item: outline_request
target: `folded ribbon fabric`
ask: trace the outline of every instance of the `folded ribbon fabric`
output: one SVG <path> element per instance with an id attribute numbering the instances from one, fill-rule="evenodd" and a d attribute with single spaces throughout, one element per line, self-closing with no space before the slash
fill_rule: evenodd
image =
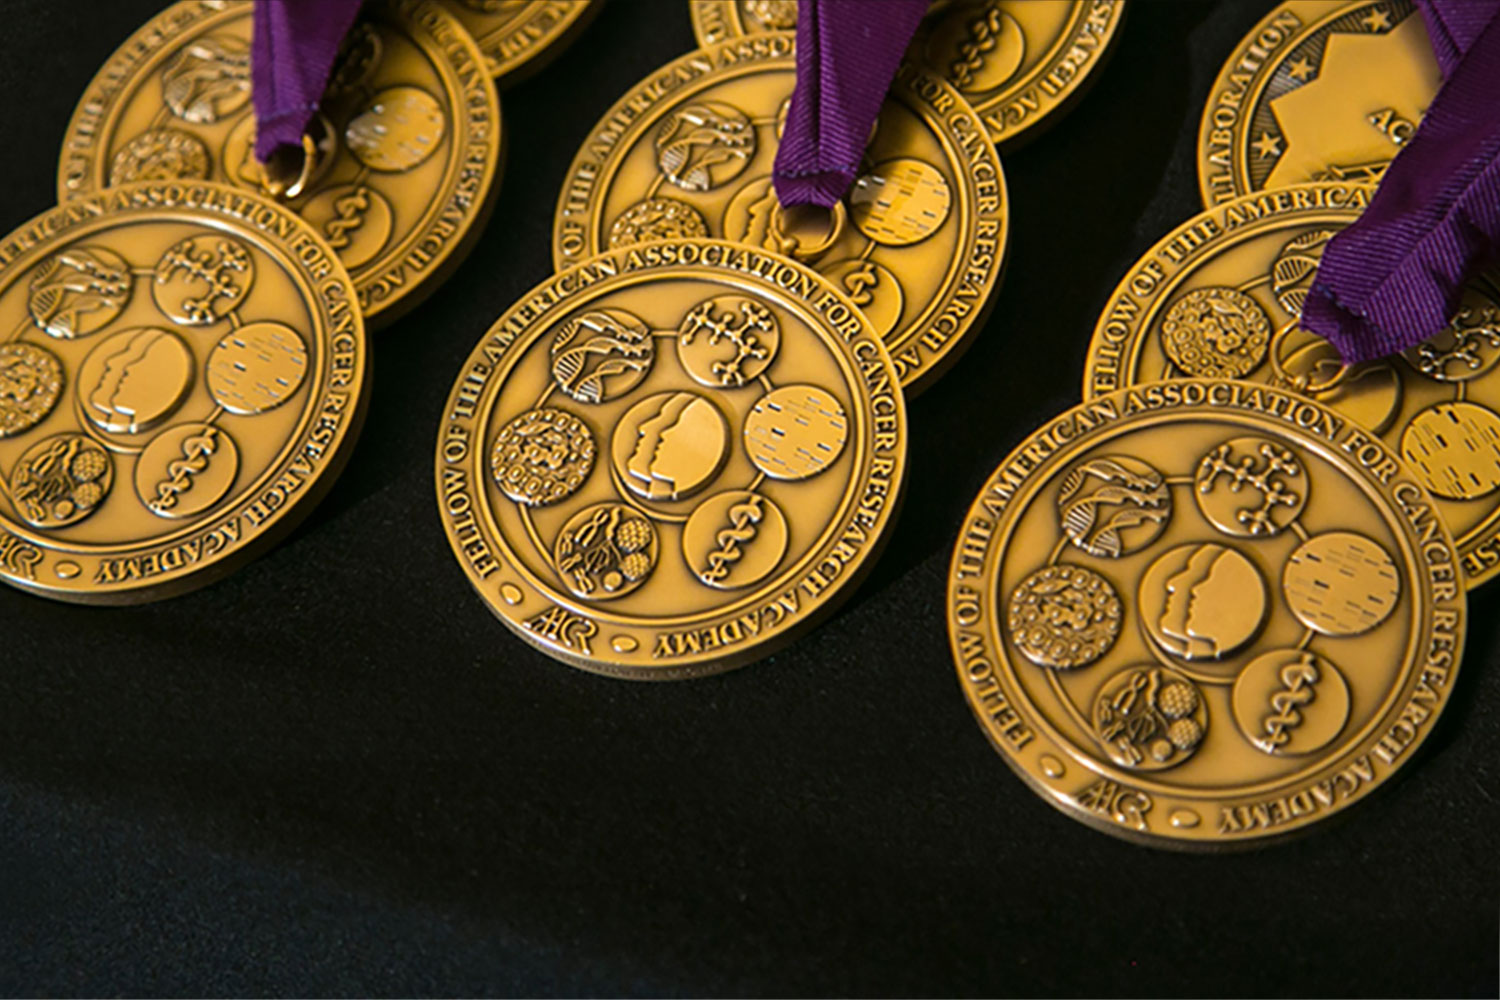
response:
<path id="1" fill-rule="evenodd" d="M 361 0 L 261 0 L 252 5 L 252 93 L 257 125 L 255 156 L 264 164 L 278 147 L 289 146 L 300 149 L 302 137 L 318 107 L 342 41 L 358 13 Z"/>
<path id="2" fill-rule="evenodd" d="M 1426 24 L 1433 49 L 1443 75 L 1448 76 L 1495 14 L 1498 6 L 1493 0 L 1419 0 L 1419 8 Z"/>
<path id="3" fill-rule="evenodd" d="M 1329 340 L 1348 363 L 1355 363 L 1397 353 L 1441 331 L 1449 322 L 1464 282 L 1486 263 L 1500 244 L 1500 15 L 1496 0 L 1419 0 L 1445 80 L 1414 135 L 1388 167 L 1376 193 L 1361 217 L 1329 242 L 1303 310 L 1302 325 Z"/>
<path id="4" fill-rule="evenodd" d="M 854 180 L 873 125 L 905 49 L 929 4 L 926 0 L 805 0 L 799 6 L 796 46 L 796 85 L 774 165 L 773 178 L 780 203 L 786 206 L 810 204 L 831 208 L 847 193 Z"/>

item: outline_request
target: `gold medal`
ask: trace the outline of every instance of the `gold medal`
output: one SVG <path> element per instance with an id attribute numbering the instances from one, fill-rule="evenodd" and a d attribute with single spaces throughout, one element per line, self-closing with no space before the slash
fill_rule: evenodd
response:
<path id="1" fill-rule="evenodd" d="M 1488 278 L 1471 283 L 1450 329 L 1399 356 L 1347 367 L 1329 343 L 1303 329 L 1295 322 L 1325 246 L 1332 235 L 1354 220 L 1373 192 L 1370 186 L 1325 183 L 1261 192 L 1207 210 L 1166 236 L 1133 267 L 1113 293 L 1096 327 L 1086 363 L 1084 399 L 1141 382 L 1186 376 L 1243 379 L 1277 385 L 1322 403 L 1369 429 L 1410 465 L 1457 539 L 1466 580 L 1471 587 L 1500 574 L 1500 355 L 1500 288 Z"/>
<path id="2" fill-rule="evenodd" d="M 1457 550 L 1418 473 L 1353 420 L 1293 393 L 1245 382 L 1189 379 L 1147 384 L 1097 397 L 1049 421 L 1002 461 L 964 520 L 950 572 L 947 617 L 960 683 L 981 726 L 1005 759 L 1047 801 L 1073 817 L 1110 833 L 1160 846 L 1212 849 L 1259 842 L 1300 830 L 1360 801 L 1414 756 L 1447 702 L 1461 657 L 1466 609 Z"/>
<path id="3" fill-rule="evenodd" d="M 332 251 L 306 224 L 275 203 L 237 189 L 200 181 L 155 181 L 90 194 L 38 216 L 0 242 L 0 484 L 0 580 L 43 595 L 78 602 L 133 604 L 200 587 L 232 570 L 291 529 L 330 487 L 357 436 L 367 396 L 367 349 L 352 282 Z"/>
<path id="4" fill-rule="evenodd" d="M 794 82 L 793 35 L 782 33 L 732 41 L 690 54 L 659 70 L 614 105 L 587 138 L 569 170 L 554 221 L 554 261 L 560 269 L 597 252 L 664 238 L 720 237 L 795 258 L 827 276 L 865 312 L 889 349 L 908 395 L 927 384 L 955 359 L 967 334 L 981 326 L 1006 258 L 1009 213 L 1004 178 L 993 147 L 964 100 L 944 82 L 910 65 L 901 68 L 875 127 L 861 174 L 842 203 L 822 220 L 800 220 L 781 209 L 772 184 L 772 165 Z"/>
<path id="5" fill-rule="evenodd" d="M 346 39 L 307 141 L 313 151 L 285 199 L 337 252 L 354 279 L 365 318 L 387 323 L 422 299 L 463 256 L 483 225 L 496 193 L 502 128 L 495 88 L 469 35 L 437 0 L 382 0 L 368 5 Z M 274 183 L 253 155 L 255 121 L 250 98 L 250 3 L 180 0 L 129 38 L 89 85 L 70 122 L 59 168 L 59 199 L 64 202 L 127 181 L 210 178 L 260 193 Z"/>
<path id="6" fill-rule="evenodd" d="M 1203 112 L 1198 141 L 1198 175 L 1205 207 L 1251 192 L 1313 181 L 1378 181 L 1389 162 L 1410 137 L 1442 81 L 1422 17 L 1412 0 L 1286 0 L 1260 21 L 1240 43 L 1218 74 Z"/>
<path id="7" fill-rule="evenodd" d="M 469 32 L 484 55 L 489 75 L 509 86 L 533 74 L 564 49 L 585 26 L 600 7 L 598 0 L 446 0 L 451 11 Z"/>
<path id="8" fill-rule="evenodd" d="M 1123 16 L 1124 0 L 938 0 L 926 17 L 909 53 L 954 86 L 972 106 L 994 142 L 1004 148 L 1031 136 L 1042 123 L 1053 121 L 1084 92 L 1103 64 Z M 692 23 L 699 44 L 706 47 L 726 40 L 796 28 L 797 0 L 689 0 Z"/>
<path id="9" fill-rule="evenodd" d="M 485 603 L 512 630 L 553 657 L 586 670 L 635 679 L 675 679 L 723 671 L 768 655 L 833 608 L 872 564 L 896 510 L 905 468 L 906 418 L 894 367 L 868 320 L 829 282 L 808 269 L 762 250 L 716 241 L 670 241 L 615 249 L 547 279 L 497 321 L 467 361 L 447 404 L 436 456 L 437 495 L 452 550 Z"/>
<path id="10" fill-rule="evenodd" d="M 795 30 L 797 23 L 797 0 L 687 0 L 695 38 L 700 46 L 709 47 L 725 41 L 751 35 Z"/>

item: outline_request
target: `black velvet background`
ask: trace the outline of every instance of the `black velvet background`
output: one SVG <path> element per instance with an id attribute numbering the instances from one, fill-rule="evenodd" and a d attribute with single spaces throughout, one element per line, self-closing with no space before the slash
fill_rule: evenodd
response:
<path id="1" fill-rule="evenodd" d="M 1213 72 L 1268 4 L 1134 1 L 1112 64 L 1076 111 L 1006 162 L 1013 216 L 1010 269 L 991 321 L 957 368 L 911 408 L 912 469 L 905 508 L 883 561 L 839 616 L 780 656 L 722 677 L 660 686 L 611 681 L 554 664 L 510 636 L 473 595 L 443 540 L 430 473 L 439 412 L 458 365 L 494 317 L 550 270 L 549 219 L 563 172 L 590 125 L 629 84 L 693 44 L 683 0 L 614 0 L 553 67 L 504 96 L 510 159 L 496 213 L 471 258 L 427 304 L 377 338 L 373 408 L 358 450 L 328 499 L 286 544 L 215 587 L 165 603 L 122 611 L 62 606 L 0 587 L 0 991 L 7 993 L 761 993 L 1494 994 L 1500 898 L 1500 582 L 1475 596 L 1466 662 L 1449 708 L 1419 761 L 1344 821 L 1291 844 L 1229 857 L 1183 856 L 1124 844 L 1062 817 L 1030 792 L 989 747 L 958 692 L 943 624 L 944 573 L 959 520 L 989 470 L 1037 421 L 1076 400 L 1086 339 L 1108 292 L 1131 261 L 1198 206 L 1191 142 Z M 56 155 L 71 108 L 98 65 L 158 5 L 151 0 L 4 0 L 0 49 L 0 228 L 18 225 L 53 201 Z"/>

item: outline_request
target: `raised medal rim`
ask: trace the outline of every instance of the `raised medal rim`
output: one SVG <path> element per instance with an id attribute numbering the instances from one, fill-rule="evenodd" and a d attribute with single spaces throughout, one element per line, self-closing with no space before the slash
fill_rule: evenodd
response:
<path id="1" fill-rule="evenodd" d="M 399 245 L 359 268 L 366 276 L 354 284 L 361 296 L 394 266 L 400 264 L 434 229 L 436 220 L 453 200 L 469 167 L 464 151 L 478 144 L 471 137 L 471 117 L 460 74 L 445 46 L 420 26 L 422 18 L 429 15 L 445 23 L 472 64 L 480 69 L 476 77 L 485 93 L 492 124 L 483 143 L 488 152 L 466 228 L 445 242 L 416 281 L 409 278 L 379 300 L 360 306 L 369 329 L 386 327 L 430 296 L 468 256 L 487 222 L 498 196 L 506 149 L 503 115 L 495 82 L 484 69 L 485 60 L 473 38 L 441 0 L 380 0 L 369 5 L 365 15 L 396 21 L 433 64 L 444 83 L 454 151 L 444 173 L 444 196 L 431 201 L 418 227 Z M 133 32 L 114 49 L 86 85 L 65 129 L 57 170 L 58 202 L 63 203 L 107 191 L 106 135 L 113 135 L 112 121 L 139 87 L 140 73 L 153 71 L 183 32 L 202 33 L 249 14 L 251 0 L 177 0 Z M 105 93 L 97 118 L 102 126 L 87 139 L 82 189 L 69 190 L 67 169 L 86 103 L 97 93 Z M 137 49 L 146 53 L 129 59 L 129 72 L 124 83 L 109 83 L 107 73 L 123 55 Z"/>
<path id="2" fill-rule="evenodd" d="M 1129 283 L 1144 263 L 1161 257 L 1163 248 L 1204 220 L 1262 198 L 1291 197 L 1298 191 L 1343 189 L 1363 195 L 1367 200 L 1373 193 L 1373 187 L 1353 182 L 1312 182 L 1303 184 L 1253 191 L 1202 210 L 1172 229 L 1153 244 L 1129 265 L 1121 279 L 1110 292 L 1095 324 L 1086 349 L 1081 395 L 1085 403 L 1102 395 L 1093 386 L 1098 354 L 1113 305 L 1122 295 L 1130 294 Z M 1497 497 L 1491 516 L 1468 533 L 1456 539 L 1466 589 L 1472 590 L 1500 576 L 1500 560 L 1496 560 L 1479 572 L 1470 572 L 1466 557 L 1500 538 L 1500 497 Z M 1314 222 L 1318 216 L 1344 216 L 1351 220 L 1359 214 L 1360 208 L 1329 206 L 1299 208 L 1294 206 L 1257 221 L 1282 220 L 1298 225 Z M 1148 331 L 1143 321 L 1153 315 L 1165 284 L 1153 291 L 1138 314 L 1130 321 L 1131 333 L 1121 357 L 1136 353 Z M 1227 234 L 1221 233 L 1192 250 L 1176 267 L 1184 270 L 1203 253 L 1222 248 Z M 1120 388 L 1131 388 L 1160 380 L 1148 378 L 1135 381 L 1122 381 Z M 1457 501 L 1434 500 L 1439 504 Z"/>
<path id="3" fill-rule="evenodd" d="M 923 363 L 909 371 L 900 385 L 909 399 L 924 392 L 962 356 L 984 328 L 998 297 L 1010 257 L 1012 203 L 1003 163 L 977 112 L 952 85 L 920 63 L 904 62 L 898 70 L 887 100 L 898 100 L 927 126 L 948 156 L 948 167 L 959 181 L 960 205 L 968 221 L 942 287 L 943 295 L 905 326 L 907 333 L 895 350 L 915 344 L 923 351 Z M 597 243 L 604 196 L 620 165 L 621 153 L 635 146 L 661 120 L 657 108 L 682 101 L 683 90 L 712 86 L 725 67 L 719 65 L 684 84 L 648 99 L 643 112 L 635 113 L 600 162 L 586 201 L 588 220 L 584 225 L 585 247 L 576 260 L 569 259 L 562 249 L 562 231 L 573 178 L 584 163 L 593 161 L 585 153 L 600 128 L 634 104 L 662 74 L 706 58 L 713 60 L 717 52 L 744 44 L 745 37 L 738 37 L 679 56 L 635 83 L 591 125 L 566 171 L 553 213 L 551 228 L 552 264 L 559 271 L 609 250 Z M 999 248 L 980 294 L 980 306 L 961 319 L 964 326 L 935 352 L 919 344 L 921 332 L 958 297 L 958 276 L 974 253 L 979 223 L 993 219 L 997 223 Z M 902 85 L 902 78 L 914 74 L 938 87 L 975 125 L 974 135 L 987 146 L 995 167 L 999 204 L 995 213 L 980 213 L 977 185 L 962 154 L 962 137 L 952 130 L 948 116 L 940 114 L 911 87 Z M 752 37 L 784 43 L 785 52 L 766 52 L 758 48 L 728 68 L 736 73 L 791 72 L 795 67 L 795 32 L 763 32 Z M 881 340 L 890 349 L 888 337 Z"/>
<path id="4" fill-rule="evenodd" d="M 434 467 L 435 500 L 448 544 L 462 572 L 489 611 L 524 641 L 556 660 L 589 672 L 630 680 L 677 680 L 723 673 L 764 659 L 815 627 L 850 597 L 878 560 L 893 531 L 905 491 L 909 435 L 905 402 L 888 352 L 862 313 L 828 280 L 798 262 L 777 258 L 778 262 L 803 272 L 860 322 L 859 340 L 874 344 L 892 389 L 900 440 L 892 460 L 896 465 L 878 522 L 857 561 L 845 564 L 838 577 L 813 599 L 803 594 L 795 620 L 725 656 L 718 650 L 675 658 L 669 665 L 651 666 L 646 643 L 639 644 L 643 664 L 621 660 L 625 654 L 603 652 L 581 655 L 548 642 L 524 625 L 536 610 L 510 615 L 497 595 L 500 585 L 509 583 L 553 606 L 596 622 L 619 620 L 619 631 L 649 632 L 662 622 L 630 622 L 591 607 L 553 585 L 537 580 L 523 562 L 509 558 L 511 548 L 495 524 L 488 492 L 487 452 L 495 403 L 503 390 L 504 379 L 497 377 L 484 388 L 471 418 L 455 420 L 453 413 L 463 378 L 456 380 L 445 401 L 439 429 Z M 856 458 L 856 474 L 806 559 L 813 560 L 831 545 L 834 531 L 852 514 L 871 479 L 869 467 L 875 458 L 873 397 L 859 374 L 860 362 L 849 345 L 829 329 L 824 340 L 842 368 L 849 369 L 849 386 L 858 390 L 865 430 L 861 439 L 864 453 Z M 460 369 L 466 374 L 483 356 L 485 344 L 562 275 L 604 260 L 618 261 L 653 247 L 719 248 L 720 255 L 750 253 L 769 258 L 771 254 L 718 239 L 681 239 L 608 250 L 552 275 L 522 295 L 482 335 Z M 468 471 L 475 522 L 506 575 L 487 580 L 474 571 L 452 526 L 443 485 L 443 471 L 454 467 Z M 762 276 L 699 259 L 689 264 L 657 264 L 618 273 L 588 286 L 595 297 L 617 286 L 635 284 L 655 276 L 670 280 L 693 276 L 693 272 L 714 274 L 742 287 L 780 292 Z M 588 300 L 571 293 L 533 314 L 504 350 L 517 359 L 555 329 L 558 320 L 588 305 Z M 456 462 L 446 461 L 442 448 L 451 426 L 463 424 L 469 436 L 468 455 Z M 768 585 L 763 581 L 725 604 L 752 606 Z M 680 621 L 710 624 L 723 618 L 725 611 L 697 613 Z M 792 576 L 789 585 L 796 585 L 804 573 Z M 494 365 L 497 374 L 509 363 Z M 598 640 L 609 642 L 601 628 Z"/>
<path id="5" fill-rule="evenodd" d="M 1375 3 L 1380 0 L 1282 0 L 1235 42 L 1231 51 L 1212 81 L 1201 114 L 1194 155 L 1201 203 L 1205 210 L 1223 206 L 1245 196 L 1299 185 L 1252 188 L 1247 183 L 1248 138 L 1251 116 L 1244 113 L 1246 108 L 1252 108 L 1290 52 L 1303 43 L 1308 36 L 1360 6 Z M 1216 96 L 1226 85 L 1245 46 L 1272 24 L 1285 11 L 1297 13 L 1304 23 L 1297 33 L 1289 38 L 1280 57 L 1262 62 L 1251 74 L 1234 128 L 1228 175 L 1233 185 L 1233 192 L 1229 197 L 1215 200 L 1210 182 L 1209 137 L 1214 128 L 1212 119 Z"/>
<path id="6" fill-rule="evenodd" d="M 1083 72 L 1072 77 L 1057 95 L 1047 95 L 1035 85 L 1061 62 L 1060 55 L 1071 48 L 1084 31 L 1091 0 L 1073 0 L 1075 12 L 1044 58 L 1024 79 L 1009 86 L 983 103 L 969 102 L 989 138 L 1003 152 L 1020 148 L 1067 114 L 1096 81 L 1114 48 L 1129 0 L 1111 0 L 1109 25 L 1099 34 L 1099 46 Z M 704 48 L 739 38 L 772 33 L 746 30 L 736 0 L 688 0 L 690 18 L 696 43 Z M 997 133 L 985 123 L 985 115 L 1015 99 L 1028 88 L 1036 89 L 1041 105 L 1014 128 Z M 716 41 L 710 40 L 703 10 L 714 6 L 724 11 L 724 23 L 731 26 L 732 31 Z M 917 39 L 924 37 L 919 27 Z M 933 69 L 938 78 L 946 80 Z"/>
<path id="7" fill-rule="evenodd" d="M 316 394 L 266 472 L 244 488 L 241 501 L 146 541 L 114 546 L 95 543 L 66 546 L 16 522 L 8 513 L 0 514 L 0 530 L 48 551 L 51 561 L 74 553 L 85 558 L 154 551 L 243 515 L 265 483 L 272 482 L 287 470 L 334 387 L 333 319 L 316 287 L 332 281 L 342 286 L 349 308 L 356 360 L 347 393 L 352 401 L 322 460 L 297 497 L 274 511 L 255 530 L 255 534 L 220 556 L 162 573 L 146 581 L 133 581 L 104 589 L 49 584 L 23 578 L 0 566 L 0 580 L 37 595 L 71 603 L 113 605 L 145 603 L 192 591 L 220 579 L 263 554 L 307 517 L 335 482 L 353 450 L 365 418 L 371 386 L 368 341 L 353 284 L 341 262 L 319 234 L 299 216 L 254 193 L 212 181 L 147 181 L 105 189 L 38 214 L 0 239 L 0 245 L 8 244 L 12 237 L 56 218 L 47 240 L 33 244 L 0 269 L 0 275 L 15 274 L 14 282 L 0 278 L 0 290 L 11 286 L 58 244 L 111 228 L 112 223 L 139 224 L 156 217 L 171 221 L 192 220 L 207 229 L 234 233 L 262 247 L 274 247 L 282 257 L 278 262 L 307 294 L 304 304 L 318 321 L 322 347 L 324 363 L 310 387 Z M 329 275 L 319 280 L 297 267 L 298 257 L 273 230 L 254 226 L 220 208 L 181 204 L 165 205 L 151 195 L 173 190 L 185 193 L 200 190 L 216 199 L 215 206 L 239 200 L 290 223 L 298 237 L 314 244 L 332 266 Z M 91 200 L 130 203 L 89 217 L 73 219 L 76 207 Z"/>
<path id="8" fill-rule="evenodd" d="M 1007 676 L 1033 665 L 1017 662 L 1007 652 L 1002 621 L 1005 601 L 995 590 L 997 572 L 1005 554 L 994 540 L 1023 507 L 1009 507 L 989 529 L 980 573 L 960 577 L 963 533 L 975 519 L 989 521 L 982 504 L 991 483 L 1037 441 L 1042 428 L 1108 400 L 1121 414 L 1126 397 L 1155 387 L 1201 385 L 1206 397 L 1214 385 L 1246 386 L 1231 380 L 1186 378 L 1145 383 L 1099 395 L 1055 414 L 1017 443 L 984 478 L 974 501 L 966 509 L 948 566 L 944 616 L 955 677 L 974 719 L 994 749 L 1031 790 L 1068 817 L 1116 837 L 1150 846 L 1193 852 L 1237 851 L 1294 839 L 1338 821 L 1353 808 L 1404 775 L 1442 719 L 1458 682 L 1468 625 L 1467 593 L 1461 587 L 1451 602 L 1458 615 L 1457 637 L 1441 700 L 1432 719 L 1405 748 L 1398 763 L 1386 766 L 1355 798 L 1323 808 L 1312 819 L 1301 819 L 1271 830 L 1230 837 L 1178 836 L 1158 830 L 1137 830 L 1107 820 L 1070 801 L 1063 790 L 1050 784 L 989 724 L 987 712 L 967 680 L 959 629 L 979 633 L 995 679 L 1013 710 L 1032 726 L 1038 748 L 1024 752 L 1033 761 L 1054 752 L 1102 780 L 1117 780 L 1119 768 L 1103 760 L 1084 761 L 1048 733 L 1052 725 L 1036 725 L 1040 713 Z M 1385 520 L 1396 529 L 1408 558 L 1423 544 L 1400 512 L 1391 493 L 1398 484 L 1411 485 L 1430 506 L 1432 499 L 1400 457 L 1381 443 L 1382 450 L 1399 464 L 1400 481 L 1382 488 L 1364 468 L 1336 456 L 1332 445 L 1246 406 L 1215 406 L 1206 402 L 1154 409 L 1118 417 L 1099 431 L 1086 431 L 1033 465 L 1023 481 L 1032 494 L 1047 487 L 1061 468 L 1097 443 L 1089 443 L 1096 434 L 1112 436 L 1155 424 L 1206 420 L 1265 431 L 1268 427 L 1346 472 L 1367 496 L 1379 498 Z M 1403 679 L 1381 702 L 1382 707 L 1355 744 L 1347 743 L 1311 770 L 1313 774 L 1332 773 L 1362 752 L 1368 754 L 1390 721 L 1398 717 L 1411 688 L 1422 679 L 1425 643 L 1432 638 L 1431 618 L 1439 607 L 1430 577 L 1408 565 L 1406 580 L 1420 600 L 1413 602 L 1414 629 Z M 1184 806 L 1206 809 L 1237 802 L 1237 796 L 1204 797 L 1175 796 L 1152 804 L 1164 814 Z M 979 617 L 966 626 L 954 616 L 962 585 L 978 592 Z M 1324 405 L 1264 386 L 1254 386 L 1262 391 L 1302 402 L 1348 426 L 1359 427 Z M 1456 562 L 1460 553 L 1441 517 L 1433 516 L 1440 540 Z M 1213 817 L 1199 817 L 1207 828 Z M 1139 785 L 1126 774 L 1124 784 Z"/>

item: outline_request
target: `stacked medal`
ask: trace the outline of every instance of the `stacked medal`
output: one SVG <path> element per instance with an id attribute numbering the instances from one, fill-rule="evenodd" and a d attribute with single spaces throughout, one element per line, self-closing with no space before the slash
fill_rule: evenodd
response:
<path id="1" fill-rule="evenodd" d="M 873 125 L 852 187 L 828 212 L 809 216 L 782 205 L 771 175 L 797 79 L 794 1 L 690 3 L 700 48 L 651 73 L 599 119 L 563 180 L 553 229 L 554 273 L 494 323 L 460 372 L 444 412 L 435 465 L 438 502 L 454 554 L 484 603 L 516 634 L 558 660 L 594 672 L 635 679 L 677 679 L 719 672 L 763 658 L 829 613 L 872 565 L 895 519 L 906 466 L 906 395 L 932 383 L 982 325 L 1006 260 L 1009 204 L 996 144 L 1024 136 L 1077 95 L 1115 34 L 1121 3 L 936 4 L 925 17 Z"/>
<path id="2" fill-rule="evenodd" d="M 570 0 L 513 4 L 403 0 L 368 2 L 331 49 L 327 81 L 292 159 L 257 155 L 261 69 L 275 92 L 308 69 L 274 61 L 252 72 L 254 4 L 184 0 L 172 4 L 123 43 L 87 88 L 69 125 L 58 169 L 58 205 L 6 237 L 0 289 L 0 579 L 35 593 L 71 602 L 132 603 L 169 596 L 212 582 L 286 534 L 331 486 L 358 436 L 370 392 L 368 328 L 387 323 L 428 295 L 478 235 L 498 187 L 502 127 L 493 76 L 529 71 L 584 21 L 590 5 Z"/>
<path id="3" fill-rule="evenodd" d="M 1464 644 L 1465 590 L 1494 576 L 1500 522 L 1500 290 L 1491 279 L 1471 282 L 1448 330 L 1393 357 L 1352 365 L 1299 321 L 1325 246 L 1368 205 L 1387 164 L 1411 135 L 1442 80 L 1420 14 L 1405 0 L 1289 0 L 1270 12 L 1227 59 L 1203 112 L 1198 154 L 1204 211 L 1168 234 L 1129 271 L 1104 305 L 1089 351 L 1082 404 L 1046 423 L 999 465 L 963 522 L 951 567 L 946 614 L 961 687 L 983 730 L 1010 765 L 1048 802 L 1097 829 L 1160 846 L 1210 848 L 1252 844 L 1298 831 L 1361 800 L 1416 754 L 1447 702 Z"/>

